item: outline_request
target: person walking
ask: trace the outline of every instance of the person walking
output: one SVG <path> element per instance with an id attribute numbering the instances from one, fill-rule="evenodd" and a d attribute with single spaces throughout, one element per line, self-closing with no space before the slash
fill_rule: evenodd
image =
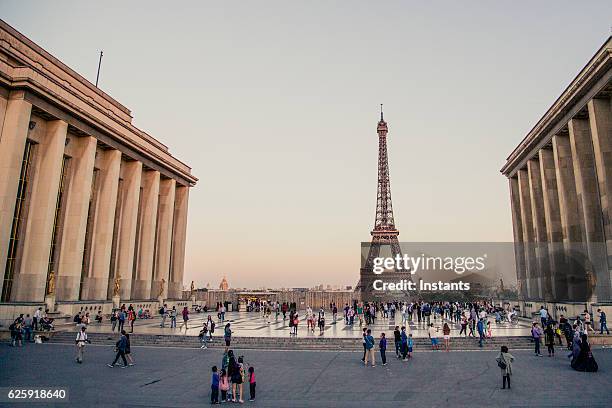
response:
<path id="1" fill-rule="evenodd" d="M 127 339 L 125 330 L 121 330 L 121 335 L 120 339 L 116 342 L 116 352 L 117 350 L 116 356 L 114 360 L 111 364 L 107 364 L 108 367 L 114 367 L 120 357 L 122 360 L 123 364 L 120 368 L 127 368 L 128 364 L 125 353 L 127 346 Z"/>
<path id="2" fill-rule="evenodd" d="M 459 335 L 460 337 L 462 333 L 467 337 L 467 327 L 468 323 L 466 318 L 465 316 L 461 316 L 461 329 Z"/>
<path id="3" fill-rule="evenodd" d="M 534 341 L 535 349 L 535 355 L 538 356 L 543 356 L 540 352 L 540 340 L 542 336 L 542 330 L 538 327 L 538 323 L 534 322 L 532 325 L 531 334 Z"/>
<path id="4" fill-rule="evenodd" d="M 214 330 L 216 325 L 211 316 L 212 315 L 208 315 L 207 325 L 208 329 L 209 337 L 208 341 L 211 342 L 212 342 Z"/>
<path id="5" fill-rule="evenodd" d="M 125 333 L 126 340 L 125 355 L 128 362 L 128 366 L 134 366 L 135 363 L 133 358 L 131 354 L 131 342 L 129 334 Z"/>
<path id="6" fill-rule="evenodd" d="M 381 333 L 381 335 L 379 343 L 379 348 L 381 356 L 382 363 L 383 367 L 387 365 L 386 358 L 386 354 L 387 342 L 386 338 L 385 333 Z"/>
<path id="7" fill-rule="evenodd" d="M 256 393 L 256 380 L 253 366 L 250 366 L 248 369 L 249 376 L 248 377 L 249 385 L 250 397 L 249 401 L 251 402 L 255 401 Z"/>
<path id="8" fill-rule="evenodd" d="M 506 382 L 509 390 L 511 387 L 511 383 L 510 379 L 512 374 L 512 363 L 514 358 L 509 352 L 507 346 L 502 346 L 499 354 L 496 359 L 498 366 L 501 370 L 502 378 L 502 389 L 506 389 Z"/>
<path id="9" fill-rule="evenodd" d="M 448 323 L 445 322 L 443 328 L 443 335 L 445 348 L 446 352 L 448 352 L 450 348 L 450 331 L 451 331 L 449 326 Z"/>
<path id="10" fill-rule="evenodd" d="M 485 326 L 483 320 L 484 319 L 479 319 L 477 325 L 477 331 L 479 335 L 479 347 L 483 348 L 483 345 L 485 337 Z"/>
<path id="11" fill-rule="evenodd" d="M 83 356 L 84 352 L 85 344 L 90 342 L 87 337 L 86 328 L 85 326 L 82 326 L 80 331 L 77 334 L 75 342 L 76 348 L 76 362 L 79 364 L 83 362 Z"/>
<path id="12" fill-rule="evenodd" d="M 179 329 L 179 330 L 182 329 L 183 325 L 185 327 L 185 331 L 187 331 L 188 327 L 189 313 L 187 306 L 185 306 L 182 311 L 183 322 Z"/>
<path id="13" fill-rule="evenodd" d="M 368 329 L 365 336 L 366 354 L 364 365 L 367 366 L 368 360 L 371 360 L 371 366 L 374 367 L 376 366 L 375 362 L 374 345 L 374 339 L 371 334 L 371 329 Z"/>
<path id="14" fill-rule="evenodd" d="M 219 402 L 219 391 L 220 379 L 219 375 L 217 371 L 217 366 L 213 366 L 212 368 L 211 389 L 211 404 L 218 404 Z"/>
<path id="15" fill-rule="evenodd" d="M 609 336 L 610 333 L 607 326 L 607 319 L 606 314 L 603 310 L 599 309 L 597 310 L 600 315 L 600 334 L 603 335 L 603 331 L 606 330 L 606 331 Z"/>

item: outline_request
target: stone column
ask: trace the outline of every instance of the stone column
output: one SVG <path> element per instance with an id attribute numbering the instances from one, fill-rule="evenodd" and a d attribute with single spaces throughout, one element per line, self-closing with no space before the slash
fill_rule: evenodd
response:
<path id="1" fill-rule="evenodd" d="M 584 253 L 582 226 L 582 215 L 581 206 L 578 205 L 578 199 L 576 188 L 572 155 L 569 137 L 565 135 L 559 134 L 552 137 L 560 209 L 563 238 L 565 253 L 565 262 L 566 268 L 564 272 L 567 276 L 568 294 L 568 301 L 580 301 L 581 291 L 579 281 L 580 279 L 584 280 L 584 274 L 580 275 L 579 271 L 574 267 L 572 254 L 576 252 Z"/>
<path id="2" fill-rule="evenodd" d="M 130 299 L 132 287 L 132 276 L 135 248 L 136 233 L 141 181 L 142 167 L 142 163 L 137 161 L 131 161 L 129 162 L 122 162 L 123 188 L 122 209 L 122 214 L 119 227 L 120 231 L 118 241 L 117 258 L 117 272 L 120 279 L 120 299 Z"/>
<path id="3" fill-rule="evenodd" d="M 172 226 L 174 214 L 174 206 L 176 181 L 173 179 L 164 179 L 160 181 L 159 202 L 159 211 L 158 215 L 156 253 L 157 259 L 155 263 L 154 278 L 151 290 L 151 298 L 157 298 L 160 293 L 161 284 L 163 278 L 165 282 L 161 296 L 163 299 L 167 299 L 168 289 L 168 283 L 170 280 L 170 267 L 172 231 Z"/>
<path id="4" fill-rule="evenodd" d="M 523 242 L 525 246 L 526 281 L 527 285 L 526 291 L 529 299 L 534 299 L 537 295 L 537 287 L 535 281 L 537 274 L 537 264 L 535 254 L 535 238 L 533 224 L 530 192 L 528 170 L 522 169 L 517 172 L 518 174 L 521 213 L 523 236 Z"/>
<path id="5" fill-rule="evenodd" d="M 11 299 L 15 301 L 44 301 L 50 251 L 61 172 L 64 149 L 68 126 L 66 122 L 58 120 L 45 123 L 41 121 L 36 125 L 45 128 L 41 130 L 42 135 L 40 143 L 37 147 L 37 158 L 33 170 L 33 177 L 30 181 L 32 185 L 28 216 L 24 226 L 25 232 L 19 273 L 15 274 Z"/>
<path id="6" fill-rule="evenodd" d="M 593 142 L 595 165 L 597 172 L 597 177 L 599 184 L 599 190 L 602 213 L 604 233 L 608 258 L 609 261 L 612 254 L 612 113 L 610 97 L 602 99 L 593 99 L 588 102 L 588 107 L 590 126 Z M 600 290 L 599 297 L 599 301 L 611 300 L 612 296 L 611 290 L 612 272 L 612 264 L 608 261 L 608 272 L 605 276 L 601 276 L 602 281 L 599 281 L 599 286 L 604 285 Z"/>
<path id="7" fill-rule="evenodd" d="M 84 280 L 81 299 L 86 300 L 106 300 L 108 283 L 114 223 L 121 156 L 121 152 L 113 149 L 99 150 L 100 160 L 99 186 L 94 230 L 92 244 L 92 262 L 90 275 Z"/>
<path id="8" fill-rule="evenodd" d="M 143 203 L 142 210 L 140 240 L 140 247 L 138 253 L 138 263 L 136 277 L 133 283 L 132 294 L 132 299 L 146 299 L 150 298 L 153 274 L 155 243 L 155 236 L 159 195 L 160 175 L 159 171 L 143 171 L 142 180 L 142 186 L 143 190 L 142 197 Z"/>
<path id="9" fill-rule="evenodd" d="M 0 136 L 0 270 L 3 277 L 7 258 L 8 248 L 13 220 L 20 172 L 23 158 L 25 144 L 28 133 L 28 128 L 31 112 L 31 104 L 23 100 L 23 92 L 13 92 L 9 95 Z M 0 278 L 0 293 L 1 293 L 4 280 Z"/>
<path id="10" fill-rule="evenodd" d="M 532 216 L 534 229 L 535 247 L 535 252 L 538 272 L 534 284 L 534 289 L 538 299 L 552 300 L 552 294 L 550 290 L 550 271 L 548 253 L 546 222 L 544 211 L 544 201 L 539 160 L 532 159 L 527 162 L 529 181 Z"/>
<path id="11" fill-rule="evenodd" d="M 515 259 L 517 274 L 517 286 L 519 290 L 519 296 L 523 299 L 527 297 L 526 284 L 526 276 L 525 251 L 523 243 L 523 235 L 520 200 L 519 184 L 517 176 L 509 178 L 512 217 Z"/>
<path id="12" fill-rule="evenodd" d="M 591 265 L 586 265 L 587 281 L 587 296 L 591 295 L 589 288 L 592 284 L 589 278 L 589 274 L 594 274 L 598 283 L 596 295 L 605 299 L 609 297 L 609 288 L 610 284 L 604 234 L 597 176 L 595 168 L 594 152 L 589 123 L 589 119 L 579 119 L 573 118 L 568 124 L 575 177 L 579 203 L 582 207 L 583 223 L 588 255 Z M 597 302 L 597 298 L 590 297 L 587 301 Z"/>
<path id="13" fill-rule="evenodd" d="M 71 171 L 65 204 L 66 208 L 59 258 L 59 265 L 56 277 L 56 300 L 71 301 L 79 300 L 79 292 L 85 240 L 89 203 L 92 185 L 92 180 L 97 142 L 95 138 L 88 136 L 71 138 L 74 150 L 74 154 L 71 160 Z"/>
<path id="14" fill-rule="evenodd" d="M 172 299 L 182 299 L 182 290 L 184 271 L 185 251 L 187 220 L 188 205 L 189 187 L 183 186 L 176 186 L 175 194 L 174 217 L 172 244 L 172 256 L 171 263 L 170 282 L 168 288 L 168 297 Z"/>
<path id="15" fill-rule="evenodd" d="M 544 208 L 551 275 L 551 285 L 552 297 L 554 301 L 567 300 L 567 277 L 565 273 L 564 259 L 563 236 L 558 192 L 557 185 L 555 162 L 553 151 L 545 148 L 539 151 Z"/>

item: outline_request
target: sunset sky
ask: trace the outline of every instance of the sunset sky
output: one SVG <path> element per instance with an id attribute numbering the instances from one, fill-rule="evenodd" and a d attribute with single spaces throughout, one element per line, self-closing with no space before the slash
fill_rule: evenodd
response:
<path id="1" fill-rule="evenodd" d="M 508 181 L 498 172 L 508 155 L 611 33 L 612 3 L 604 1 L 493 2 L 322 1 L 300 2 L 273 1 L 255 2 L 89 2 L 4 0 L 0 5 L 0 17 L 89 80 L 95 81 L 99 50 L 105 50 L 99 87 L 132 110 L 135 124 L 167 145 L 175 156 L 189 164 L 200 181 L 191 192 L 185 282 L 217 286 L 225 274 L 232 287 L 308 287 L 320 284 L 355 285 L 359 276 L 360 242 L 369 240 L 375 216 L 377 143 L 376 126 L 382 102 L 390 131 L 388 140 L 393 204 L 401 241 L 512 241 Z"/>

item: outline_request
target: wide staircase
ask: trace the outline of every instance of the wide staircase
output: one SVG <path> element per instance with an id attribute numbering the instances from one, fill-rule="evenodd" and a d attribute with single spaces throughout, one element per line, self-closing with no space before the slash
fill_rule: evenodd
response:
<path id="1" fill-rule="evenodd" d="M 358 351 L 363 350 L 361 338 L 337 338 L 287 337 L 283 338 L 275 337 L 233 337 L 231 344 L 232 349 L 302 350 L 347 351 Z M 201 345 L 199 337 L 183 335 L 165 335 L 139 334 L 135 333 L 130 335 L 131 346 L 199 348 Z M 506 345 L 510 350 L 525 349 L 531 349 L 533 345 L 530 337 L 523 336 L 521 337 L 498 337 L 486 340 L 482 349 L 489 350 L 499 350 L 502 345 Z M 476 350 L 480 349 L 477 338 L 457 338 L 451 338 L 451 350 Z M 114 345 L 119 338 L 119 334 L 97 333 L 88 333 L 88 337 L 94 345 Z M 74 344 L 76 332 L 70 331 L 57 331 L 49 333 L 49 343 Z M 431 344 L 429 338 L 414 338 L 414 347 L 415 351 L 431 350 Z M 213 348 L 224 348 L 225 344 L 222 337 L 215 337 L 212 342 L 207 342 L 207 346 Z M 391 340 L 388 346 L 388 352 L 394 352 L 394 346 Z"/>

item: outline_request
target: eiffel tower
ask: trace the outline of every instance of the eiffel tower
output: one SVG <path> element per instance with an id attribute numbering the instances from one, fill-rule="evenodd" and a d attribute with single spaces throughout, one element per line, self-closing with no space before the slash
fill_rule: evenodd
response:
<path id="1" fill-rule="evenodd" d="M 362 259 L 362 266 L 360 270 L 360 280 L 356 289 L 361 293 L 361 301 L 380 300 L 385 300 L 389 298 L 389 293 L 373 291 L 372 284 L 377 278 L 396 282 L 402 279 L 412 280 L 410 272 L 402 269 L 396 269 L 392 271 L 386 271 L 381 275 L 375 275 L 373 271 L 373 260 L 381 255 L 381 248 L 388 246 L 392 257 L 403 256 L 401 250 L 398 238 L 399 232 L 395 226 L 391 196 L 387 148 L 388 125 L 384 120 L 383 111 L 381 103 L 380 120 L 377 126 L 379 144 L 378 155 L 378 180 L 376 214 L 374 229 L 371 232 L 372 239 L 370 245 L 366 248 L 368 252 L 367 258 Z M 402 292 L 397 292 L 396 298 L 401 296 Z"/>

